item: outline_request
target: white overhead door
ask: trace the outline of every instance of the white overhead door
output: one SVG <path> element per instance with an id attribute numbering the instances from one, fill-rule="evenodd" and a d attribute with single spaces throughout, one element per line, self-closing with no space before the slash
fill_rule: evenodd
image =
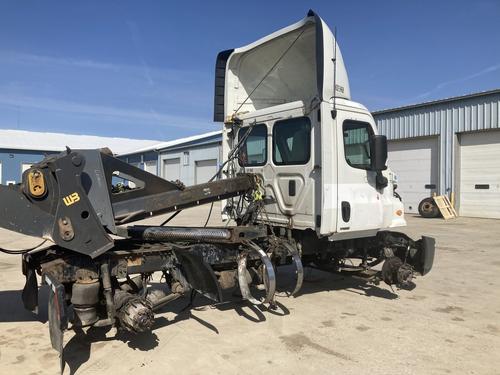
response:
<path id="1" fill-rule="evenodd" d="M 207 182 L 216 174 L 217 170 L 217 159 L 211 159 L 209 160 L 201 160 L 195 162 L 195 184 L 199 184 Z"/>
<path id="2" fill-rule="evenodd" d="M 480 132 L 460 135 L 460 165 L 459 176 L 460 180 L 459 193 L 459 214 L 463 216 L 489 218 L 500 218 L 500 131 L 493 131 L 489 132 Z"/>
<path id="3" fill-rule="evenodd" d="M 401 195 L 405 208 L 405 212 L 414 213 L 418 213 L 418 206 L 421 200 L 432 195 L 433 192 L 437 192 L 439 175 L 438 170 L 439 163 L 438 150 L 438 140 L 437 137 L 425 138 L 408 139 L 388 142 L 388 165 L 390 169 L 396 173 L 398 180 L 398 187 L 396 191 Z"/>
<path id="4" fill-rule="evenodd" d="M 157 163 L 154 159 L 153 161 L 146 161 L 144 164 L 144 170 L 149 173 L 156 175 L 157 173 Z"/>
<path id="5" fill-rule="evenodd" d="M 23 173 L 27 170 L 31 168 L 33 164 L 31 163 L 22 163 L 21 166 L 21 173 Z"/>
<path id="6" fill-rule="evenodd" d="M 172 181 L 180 180 L 180 158 L 174 158 L 170 159 L 164 159 L 163 162 L 163 178 L 167 180 Z"/>
<path id="7" fill-rule="evenodd" d="M 132 189 L 133 189 L 137 188 L 137 184 L 132 181 L 128 180 L 125 178 L 123 182 L 126 185 Z M 140 163 L 131 163 L 131 165 L 137 168 L 140 168 Z"/>

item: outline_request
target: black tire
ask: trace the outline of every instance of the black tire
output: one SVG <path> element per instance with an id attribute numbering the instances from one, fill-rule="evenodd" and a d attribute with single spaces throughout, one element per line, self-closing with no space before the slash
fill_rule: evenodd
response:
<path id="1" fill-rule="evenodd" d="M 420 203 L 419 202 L 418 211 L 421 216 L 425 218 L 434 218 L 438 217 L 440 213 L 438 208 L 435 203 L 432 197 L 431 197 L 423 199 Z"/>

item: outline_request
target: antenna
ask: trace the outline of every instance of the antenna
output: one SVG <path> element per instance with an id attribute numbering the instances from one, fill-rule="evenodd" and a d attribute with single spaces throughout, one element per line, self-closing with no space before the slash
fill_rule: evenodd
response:
<path id="1" fill-rule="evenodd" d="M 335 25 L 334 32 L 334 50 L 333 63 L 334 67 L 333 78 L 333 86 L 334 90 L 333 95 L 333 109 L 331 112 L 332 118 L 335 119 L 337 115 L 336 102 L 336 78 L 337 48 L 337 28 Z"/>

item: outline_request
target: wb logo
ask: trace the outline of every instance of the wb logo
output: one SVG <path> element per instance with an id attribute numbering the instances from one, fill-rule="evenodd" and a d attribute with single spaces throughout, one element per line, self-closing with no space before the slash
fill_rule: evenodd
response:
<path id="1" fill-rule="evenodd" d="M 79 201 L 80 201 L 80 197 L 78 193 L 76 192 L 73 193 L 63 198 L 63 201 L 66 206 L 69 206 Z"/>

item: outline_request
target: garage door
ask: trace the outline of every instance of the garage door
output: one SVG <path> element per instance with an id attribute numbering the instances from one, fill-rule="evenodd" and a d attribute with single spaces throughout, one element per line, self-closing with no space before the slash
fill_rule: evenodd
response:
<path id="1" fill-rule="evenodd" d="M 144 170 L 149 173 L 156 175 L 157 173 L 157 162 L 155 161 L 148 161 L 144 163 Z"/>
<path id="2" fill-rule="evenodd" d="M 172 181 L 180 180 L 180 158 L 174 158 L 170 159 L 165 159 L 163 162 L 163 178 L 167 180 Z"/>
<path id="3" fill-rule="evenodd" d="M 460 136 L 460 165 L 459 176 L 460 180 L 459 195 L 459 215 L 464 216 L 490 218 L 500 218 L 500 131 L 465 134 Z"/>
<path id="4" fill-rule="evenodd" d="M 199 184 L 207 182 L 216 174 L 217 170 L 217 159 L 211 159 L 209 160 L 201 160 L 195 162 L 195 184 Z"/>
<path id="5" fill-rule="evenodd" d="M 24 172 L 32 167 L 33 163 L 22 163 L 21 166 L 21 174 L 25 173 Z"/>
<path id="6" fill-rule="evenodd" d="M 423 198 L 430 197 L 433 192 L 437 192 L 438 186 L 438 140 L 436 136 L 432 138 L 427 138 L 409 139 L 398 141 L 389 141 L 388 146 L 388 165 L 390 169 L 396 173 L 398 180 L 398 186 L 397 191 L 402 197 L 405 208 L 405 212 L 414 213 L 418 213 L 418 205 Z"/>

